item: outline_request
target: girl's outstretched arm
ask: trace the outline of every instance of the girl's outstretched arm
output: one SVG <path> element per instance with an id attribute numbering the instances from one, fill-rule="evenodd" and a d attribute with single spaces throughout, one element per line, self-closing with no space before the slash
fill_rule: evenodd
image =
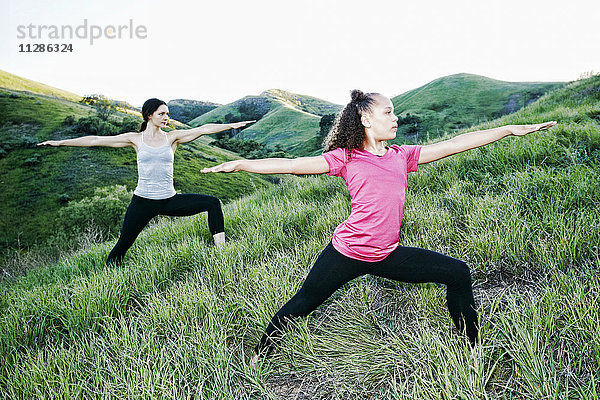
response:
<path id="1" fill-rule="evenodd" d="M 205 173 L 210 172 L 232 172 L 243 171 L 264 174 L 322 174 L 330 171 L 329 165 L 323 156 L 316 156 L 312 157 L 302 157 L 294 159 L 278 158 L 273 158 L 253 160 L 238 160 L 226 162 L 216 166 L 202 169 L 201 172 Z"/>
<path id="2" fill-rule="evenodd" d="M 37 144 L 37 146 L 75 146 L 79 147 L 100 146 L 113 147 L 117 148 L 130 146 L 135 147 L 132 137 L 137 136 L 140 134 L 133 132 L 112 136 L 85 136 L 73 139 L 57 140 L 49 140 Z"/>
<path id="3" fill-rule="evenodd" d="M 237 129 L 257 121 L 253 120 L 226 124 L 206 124 L 195 128 L 183 130 L 176 130 L 169 132 L 169 135 L 174 135 L 174 143 L 177 144 L 186 143 L 194 140 L 203 135 L 212 134 L 231 129 Z"/>
<path id="4" fill-rule="evenodd" d="M 451 139 L 422 147 L 418 163 L 422 164 L 431 162 L 455 154 L 486 145 L 511 135 L 522 136 L 532 132 L 544 130 L 556 125 L 556 120 L 544 123 L 528 125 L 508 125 L 496 128 L 486 130 L 469 132 L 455 137 Z"/>

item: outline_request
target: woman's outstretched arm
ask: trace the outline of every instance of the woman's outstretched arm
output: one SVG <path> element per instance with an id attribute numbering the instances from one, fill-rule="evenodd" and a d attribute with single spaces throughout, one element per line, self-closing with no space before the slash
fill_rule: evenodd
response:
<path id="1" fill-rule="evenodd" d="M 75 146 L 79 147 L 100 146 L 113 147 L 117 148 L 130 146 L 135 147 L 132 137 L 139 135 L 139 133 L 131 132 L 113 136 L 85 136 L 73 139 L 57 140 L 49 140 L 37 144 L 37 146 Z"/>
<path id="2" fill-rule="evenodd" d="M 243 171 L 264 174 L 322 174 L 330 171 L 329 165 L 323 156 L 316 156 L 312 157 L 303 157 L 294 159 L 278 158 L 273 158 L 253 160 L 238 160 L 226 162 L 216 166 L 202 169 L 201 172 L 205 173 L 210 172 L 234 172 Z"/>
<path id="3" fill-rule="evenodd" d="M 528 125 L 508 125 L 496 128 L 486 130 L 469 132 L 455 137 L 451 139 L 422 147 L 418 163 L 423 164 L 438 160 L 445 157 L 489 144 L 510 135 L 521 136 L 537 131 L 544 130 L 556 125 L 556 120 L 544 123 Z"/>
<path id="4" fill-rule="evenodd" d="M 168 134 L 174 135 L 174 143 L 179 144 L 189 142 L 194 140 L 203 135 L 212 134 L 231 129 L 238 129 L 257 121 L 253 120 L 226 124 L 206 124 L 195 128 L 183 130 L 178 130 L 172 131 Z"/>

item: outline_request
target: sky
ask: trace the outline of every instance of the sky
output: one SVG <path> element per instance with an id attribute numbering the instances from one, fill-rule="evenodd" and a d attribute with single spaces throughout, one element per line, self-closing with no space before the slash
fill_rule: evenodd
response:
<path id="1" fill-rule="evenodd" d="M 227 103 L 274 88 L 317 97 L 339 104 L 346 104 L 353 88 L 394 96 L 423 85 L 442 76 L 465 72 L 505 81 L 571 81 L 590 71 L 600 72 L 600 33 L 597 18 L 600 13 L 600 2 L 585 0 L 502 0 L 478 1 L 326 0 L 280 1 L 270 0 L 171 1 L 0 0 L 0 70 L 81 95 L 100 94 L 139 106 L 148 98 L 157 97 L 166 101 L 181 98 Z M 72 45 L 73 52 L 19 52 L 20 48 L 42 43 Z M 91 42 L 92 25 L 102 36 Z M 69 27 L 81 37 L 69 37 Z M 52 26 L 59 31 L 51 37 Z"/>

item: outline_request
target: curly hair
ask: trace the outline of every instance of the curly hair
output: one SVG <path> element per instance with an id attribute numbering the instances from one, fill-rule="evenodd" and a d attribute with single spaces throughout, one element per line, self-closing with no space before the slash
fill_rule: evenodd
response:
<path id="1" fill-rule="evenodd" d="M 380 95 L 377 93 L 364 93 L 357 89 L 351 91 L 351 100 L 337 116 L 331 129 L 324 141 L 324 153 L 339 148 L 344 148 L 349 150 L 362 148 L 365 138 L 365 130 L 361 120 L 362 115 L 367 112 L 371 112 L 375 96 Z"/>

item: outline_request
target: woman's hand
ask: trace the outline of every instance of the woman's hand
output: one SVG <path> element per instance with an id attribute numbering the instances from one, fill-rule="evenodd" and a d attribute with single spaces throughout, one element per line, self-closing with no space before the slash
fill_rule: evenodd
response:
<path id="1" fill-rule="evenodd" d="M 557 124 L 557 121 L 552 121 L 548 122 L 536 124 L 526 125 L 512 125 L 508 126 L 509 130 L 511 134 L 517 136 L 522 136 L 534 132 L 547 129 Z"/>
<path id="2" fill-rule="evenodd" d="M 239 171 L 239 162 L 237 161 L 229 161 L 212 167 L 208 167 L 201 170 L 202 173 L 217 172 L 235 172 Z"/>
<path id="3" fill-rule="evenodd" d="M 54 140 L 49 140 L 37 144 L 37 146 L 60 146 L 60 142 L 62 141 Z"/>
<path id="4" fill-rule="evenodd" d="M 232 123 L 228 124 L 230 125 L 232 129 L 238 129 L 252 123 L 256 122 L 256 120 L 253 120 L 249 121 L 245 121 Z"/>

